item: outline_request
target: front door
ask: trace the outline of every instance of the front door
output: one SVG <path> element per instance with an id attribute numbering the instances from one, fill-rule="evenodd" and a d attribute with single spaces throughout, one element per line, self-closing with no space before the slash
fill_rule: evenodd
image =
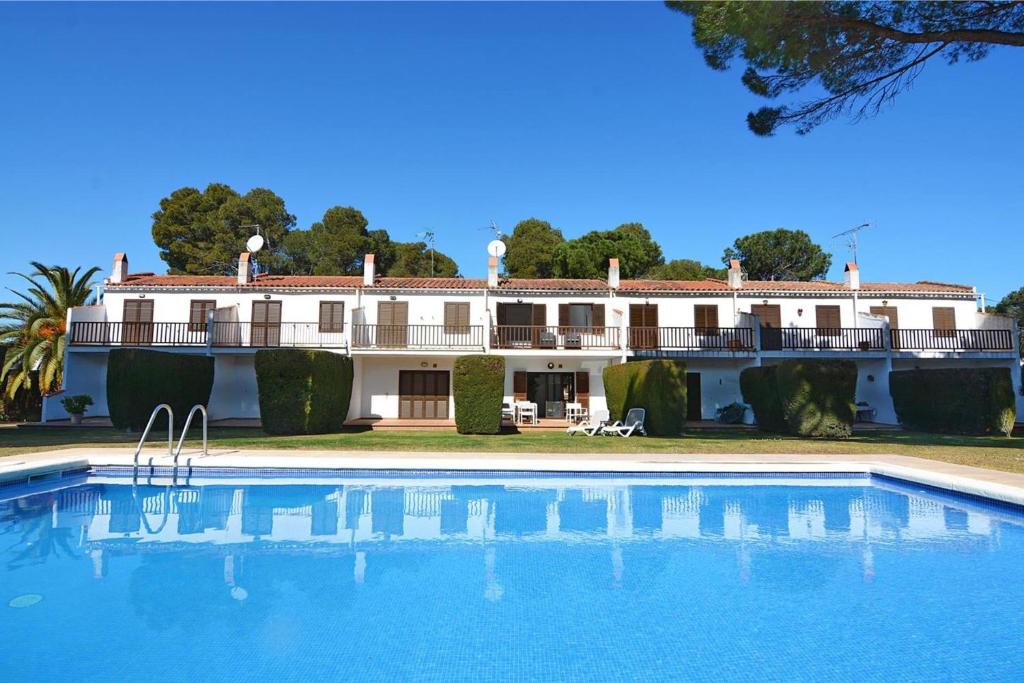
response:
<path id="1" fill-rule="evenodd" d="M 252 309 L 251 334 L 251 346 L 258 347 L 275 347 L 280 346 L 281 332 L 281 301 L 254 301 Z"/>
<path id="2" fill-rule="evenodd" d="M 763 350 L 778 350 L 782 349 L 781 314 L 781 309 L 779 305 L 752 305 L 751 313 L 759 317 L 761 329 L 761 345 Z"/>
<path id="3" fill-rule="evenodd" d="M 686 376 L 687 384 L 687 412 L 686 419 L 689 421 L 698 421 L 703 419 L 702 410 L 701 383 L 701 377 L 700 373 L 696 373 L 688 372 Z"/>
<path id="4" fill-rule="evenodd" d="M 449 373 L 445 371 L 399 371 L 399 418 L 404 419 L 449 419 Z"/>
<path id="5" fill-rule="evenodd" d="M 148 345 L 152 343 L 153 337 L 153 300 L 144 300 L 128 300 L 124 301 L 122 324 L 122 345 Z"/>
<path id="6" fill-rule="evenodd" d="M 401 347 L 407 346 L 408 341 L 408 302 L 378 302 L 377 329 L 377 342 L 378 346 Z"/>
<path id="7" fill-rule="evenodd" d="M 574 383 L 575 377 L 574 373 L 543 373 L 528 373 L 528 400 L 536 404 L 538 408 L 538 416 L 549 418 L 563 418 L 565 414 L 565 403 L 576 401 L 576 393 Z"/>
<path id="8" fill-rule="evenodd" d="M 658 322 L 658 304 L 630 304 L 629 309 L 629 343 L 631 348 L 638 349 L 650 349 L 659 347 Z"/>

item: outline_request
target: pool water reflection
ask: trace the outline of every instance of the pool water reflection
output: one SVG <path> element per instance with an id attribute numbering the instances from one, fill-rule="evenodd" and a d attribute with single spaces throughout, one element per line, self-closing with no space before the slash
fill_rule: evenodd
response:
<path id="1" fill-rule="evenodd" d="M 44 598 L 22 609 L 0 608 L 0 660 L 7 675 L 21 679 L 203 678 L 290 679 L 567 679 L 682 678 L 803 680 L 920 678 L 1014 680 L 1024 668 L 1018 637 L 1024 596 L 1015 577 L 1024 559 L 1024 515 L 1009 509 L 863 477 L 798 479 L 666 477 L 439 478 L 410 476 L 306 480 L 212 479 L 182 487 L 134 486 L 122 479 L 95 477 L 33 493 L 0 488 L 0 606 L 27 593 Z"/>

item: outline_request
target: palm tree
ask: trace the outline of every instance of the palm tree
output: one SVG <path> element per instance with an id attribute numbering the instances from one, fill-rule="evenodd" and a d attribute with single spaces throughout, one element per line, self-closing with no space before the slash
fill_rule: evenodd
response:
<path id="1" fill-rule="evenodd" d="M 5 394 L 12 399 L 20 389 L 30 389 L 35 376 L 40 393 L 47 394 L 60 388 L 62 381 L 67 312 L 71 308 L 88 304 L 91 298 L 92 278 L 100 269 L 94 267 L 79 275 L 81 268 L 70 269 L 62 266 L 46 266 L 38 262 L 31 262 L 34 271 L 30 274 L 14 273 L 28 281 L 31 285 L 25 293 L 11 290 L 20 300 L 13 303 L 0 303 L 0 346 L 7 347 L 0 370 L 0 382 L 5 382 Z"/>

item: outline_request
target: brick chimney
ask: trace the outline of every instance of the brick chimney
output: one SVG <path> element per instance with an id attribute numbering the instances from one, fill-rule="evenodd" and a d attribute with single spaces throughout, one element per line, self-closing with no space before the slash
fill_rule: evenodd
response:
<path id="1" fill-rule="evenodd" d="M 855 263 L 851 262 L 846 264 L 844 271 L 844 283 L 847 288 L 853 290 L 860 290 L 860 277 L 858 265 Z"/>
<path id="2" fill-rule="evenodd" d="M 253 274 L 251 262 L 251 254 L 248 252 L 241 252 L 239 258 L 238 263 L 237 284 L 242 285 L 252 282 L 253 278 Z"/>
<path id="3" fill-rule="evenodd" d="M 363 286 L 367 287 L 371 287 L 374 285 L 375 275 L 375 255 L 371 253 L 365 255 L 364 259 Z"/>
<path id="4" fill-rule="evenodd" d="M 742 271 L 739 260 L 735 259 L 730 259 L 727 274 L 728 284 L 730 288 L 738 290 L 742 288 Z"/>
<path id="5" fill-rule="evenodd" d="M 494 289 L 498 287 L 498 258 L 492 255 L 488 260 L 487 288 Z"/>
<path id="6" fill-rule="evenodd" d="M 620 267 L 618 258 L 609 258 L 607 282 L 610 289 L 618 289 L 620 285 Z"/>
<path id="7" fill-rule="evenodd" d="M 126 281 L 128 276 L 128 260 L 125 252 L 117 252 L 114 257 L 112 273 L 110 279 L 110 283 L 122 283 Z"/>

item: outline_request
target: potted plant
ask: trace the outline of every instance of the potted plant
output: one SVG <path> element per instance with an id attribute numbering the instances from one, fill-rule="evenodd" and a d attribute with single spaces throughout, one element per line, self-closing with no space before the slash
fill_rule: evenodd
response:
<path id="1" fill-rule="evenodd" d="M 64 409 L 70 416 L 72 425 L 80 425 L 84 414 L 89 406 L 93 405 L 93 401 L 90 395 L 77 395 L 67 396 L 61 399 L 61 404 Z"/>

